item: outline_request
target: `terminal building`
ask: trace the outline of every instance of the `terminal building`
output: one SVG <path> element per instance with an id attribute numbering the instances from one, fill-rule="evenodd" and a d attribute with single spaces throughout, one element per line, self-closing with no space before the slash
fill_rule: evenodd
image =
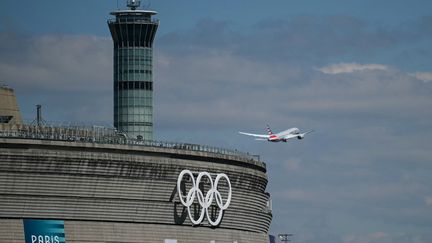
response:
<path id="1" fill-rule="evenodd" d="M 266 165 L 259 157 L 235 150 L 218 148 L 195 144 L 161 142 L 153 140 L 152 119 L 152 44 L 158 23 L 150 18 L 157 12 L 139 9 L 138 1 L 129 1 L 130 10 L 112 12 L 116 19 L 108 21 L 114 44 L 114 123 L 116 128 L 57 126 L 40 123 L 26 124 L 22 122 L 14 91 L 8 87 L 0 90 L 0 117 L 8 117 L 0 122 L 0 243 L 62 243 L 143 243 L 269 243 L 268 232 L 272 218 L 270 195 L 266 191 L 268 179 Z"/>

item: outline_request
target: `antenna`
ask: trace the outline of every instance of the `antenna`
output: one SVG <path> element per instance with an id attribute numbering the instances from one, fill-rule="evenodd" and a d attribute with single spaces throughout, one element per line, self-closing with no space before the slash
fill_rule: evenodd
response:
<path id="1" fill-rule="evenodd" d="M 140 5 L 140 0 L 128 0 L 127 5 L 131 10 L 136 10 L 136 7 L 137 9 Z"/>
<path id="2" fill-rule="evenodd" d="M 37 110 L 36 119 L 32 122 L 32 126 L 35 122 L 37 126 L 45 125 L 45 122 L 42 117 L 42 106 L 40 105 L 36 105 Z"/>

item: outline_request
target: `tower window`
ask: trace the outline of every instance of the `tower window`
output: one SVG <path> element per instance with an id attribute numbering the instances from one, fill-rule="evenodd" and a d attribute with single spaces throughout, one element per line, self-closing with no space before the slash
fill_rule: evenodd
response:
<path id="1" fill-rule="evenodd" d="M 14 116 L 0 116 L 0 123 L 9 123 L 13 117 Z"/>
<path id="2" fill-rule="evenodd" d="M 144 81 L 125 81 L 123 82 L 119 82 L 115 84 L 115 88 L 118 90 L 153 90 L 153 87 L 152 82 Z"/>

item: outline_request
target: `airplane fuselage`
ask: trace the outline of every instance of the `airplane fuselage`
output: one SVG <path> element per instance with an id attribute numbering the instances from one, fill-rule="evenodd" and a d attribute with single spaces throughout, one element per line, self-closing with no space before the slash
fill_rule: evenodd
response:
<path id="1" fill-rule="evenodd" d="M 289 140 L 284 137 L 300 134 L 300 130 L 299 129 L 294 127 L 283 131 L 276 134 L 272 134 L 268 139 L 268 141 L 273 142 L 288 142 L 286 141 Z M 301 139 L 302 137 L 300 136 L 297 138 Z"/>

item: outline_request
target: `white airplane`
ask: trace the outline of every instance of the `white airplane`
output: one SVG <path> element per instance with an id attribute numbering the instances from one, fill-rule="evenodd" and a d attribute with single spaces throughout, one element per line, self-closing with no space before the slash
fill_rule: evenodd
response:
<path id="1" fill-rule="evenodd" d="M 256 137 L 255 140 L 263 140 L 273 142 L 287 142 L 288 139 L 296 138 L 301 139 L 303 139 L 305 135 L 311 132 L 313 132 L 313 130 L 308 131 L 301 134 L 299 129 L 294 127 L 275 134 L 271 131 L 270 127 L 267 124 L 267 127 L 268 135 L 262 134 L 254 134 L 250 133 L 240 132 L 238 133 L 245 135 Z"/>

